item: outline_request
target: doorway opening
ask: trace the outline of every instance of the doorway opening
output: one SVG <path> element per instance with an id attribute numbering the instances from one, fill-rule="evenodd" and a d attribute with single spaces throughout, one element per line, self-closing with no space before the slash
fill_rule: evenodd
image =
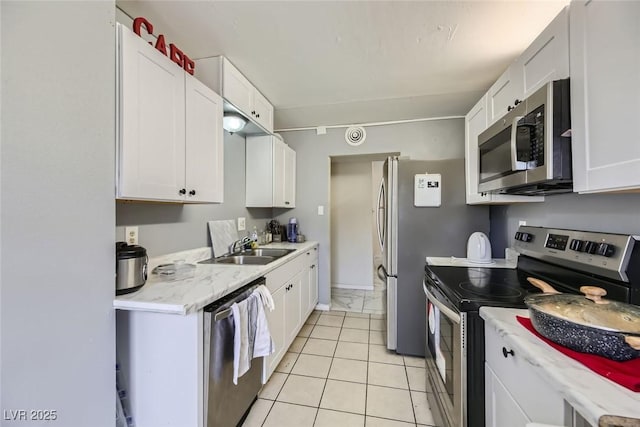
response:
<path id="1" fill-rule="evenodd" d="M 331 245 L 330 250 L 331 310 L 338 310 L 383 315 L 386 311 L 386 284 L 376 273 L 376 269 L 382 262 L 382 251 L 378 234 L 378 199 L 384 161 L 388 157 L 399 153 L 381 153 L 365 155 L 332 156 L 330 167 L 330 237 Z"/>

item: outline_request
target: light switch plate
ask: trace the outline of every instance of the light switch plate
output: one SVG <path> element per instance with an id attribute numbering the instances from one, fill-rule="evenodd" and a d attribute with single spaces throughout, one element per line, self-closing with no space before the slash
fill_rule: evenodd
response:
<path id="1" fill-rule="evenodd" d="M 324 214 L 324 207 L 323 205 L 319 205 L 317 209 L 317 212 L 319 216 L 325 215 Z"/>
<path id="2" fill-rule="evenodd" d="M 237 226 L 238 231 L 242 231 L 246 230 L 246 224 L 245 217 L 238 217 Z"/>
<path id="3" fill-rule="evenodd" d="M 127 244 L 132 245 L 137 245 L 138 243 L 138 227 L 136 226 L 131 226 L 129 227 L 125 227 L 125 239 Z"/>

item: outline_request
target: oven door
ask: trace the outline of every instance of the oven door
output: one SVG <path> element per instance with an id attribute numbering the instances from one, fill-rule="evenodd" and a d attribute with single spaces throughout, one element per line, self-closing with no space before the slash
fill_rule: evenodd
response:
<path id="1" fill-rule="evenodd" d="M 466 355 L 462 352 L 464 336 L 460 332 L 464 330 L 464 313 L 460 316 L 445 300 L 443 296 L 437 297 L 438 292 L 434 289 L 429 290 L 423 281 L 423 288 L 426 295 L 427 324 L 426 333 L 426 364 L 427 388 L 434 392 L 426 394 L 437 425 L 447 427 L 467 427 L 466 406 Z"/>

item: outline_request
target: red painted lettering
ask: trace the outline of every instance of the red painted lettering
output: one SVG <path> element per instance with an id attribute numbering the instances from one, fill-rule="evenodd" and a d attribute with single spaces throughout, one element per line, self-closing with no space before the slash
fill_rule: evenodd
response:
<path id="1" fill-rule="evenodd" d="M 195 67 L 195 62 L 185 55 L 184 56 L 184 67 L 185 71 L 192 75 L 194 75 Z"/>
<path id="2" fill-rule="evenodd" d="M 157 39 L 155 46 L 156 49 L 160 51 L 163 55 L 167 56 L 166 46 L 165 39 L 164 35 L 160 34 Z"/>
<path id="3" fill-rule="evenodd" d="M 153 33 L 153 25 L 143 17 L 138 17 L 134 19 L 133 24 L 133 30 L 136 35 L 141 36 L 141 35 L 140 31 L 143 24 L 147 33 L 152 35 Z"/>
<path id="4" fill-rule="evenodd" d="M 169 57 L 171 60 L 182 68 L 183 68 L 184 60 L 184 53 L 173 44 L 170 44 L 170 55 Z"/>

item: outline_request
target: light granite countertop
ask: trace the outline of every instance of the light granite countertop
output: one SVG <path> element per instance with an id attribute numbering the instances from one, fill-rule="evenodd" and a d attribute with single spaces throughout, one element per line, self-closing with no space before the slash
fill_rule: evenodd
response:
<path id="1" fill-rule="evenodd" d="M 594 426 L 621 425 L 640 425 L 640 393 L 635 393 L 593 372 L 583 365 L 559 352 L 538 338 L 518 323 L 515 316 L 529 317 L 528 310 L 490 307 L 481 307 L 480 315 L 490 327 L 494 328 L 504 340 L 508 342 L 518 354 L 521 354 L 525 362 L 569 403 L 587 421 Z M 610 424 L 624 422 L 619 417 L 628 418 L 632 424 Z"/>
<path id="2" fill-rule="evenodd" d="M 303 243 L 273 243 L 261 247 L 274 248 L 295 249 L 297 250 L 266 265 L 201 264 L 196 262 L 211 258 L 211 248 L 207 247 L 151 258 L 148 267 L 149 274 L 147 282 L 141 289 L 133 293 L 117 296 L 114 300 L 115 309 L 146 311 L 184 315 L 198 311 L 207 305 L 277 268 L 318 244 L 315 240 Z M 197 266 L 188 277 L 177 280 L 169 276 L 151 274 L 154 268 L 161 264 L 176 262 L 183 261 Z"/>

